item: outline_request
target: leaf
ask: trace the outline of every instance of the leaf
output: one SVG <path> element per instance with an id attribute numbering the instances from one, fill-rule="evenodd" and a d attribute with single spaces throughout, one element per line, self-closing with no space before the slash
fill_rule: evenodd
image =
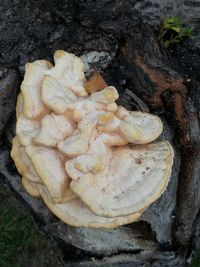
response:
<path id="1" fill-rule="evenodd" d="M 178 33 L 180 33 L 181 29 L 182 28 L 176 27 L 172 27 L 171 29 Z"/>
<path id="2" fill-rule="evenodd" d="M 189 28 L 185 28 L 183 31 L 183 33 L 186 37 L 190 37 L 194 36 L 194 32 L 193 29 Z"/>
<path id="3" fill-rule="evenodd" d="M 182 25 L 181 21 L 179 17 L 170 17 L 168 18 L 164 18 L 161 23 L 160 26 L 160 31 L 158 37 L 162 44 L 167 48 L 172 45 L 178 43 L 179 43 L 185 38 L 191 38 L 194 34 L 194 32 L 192 28 L 186 28 L 182 27 Z"/>

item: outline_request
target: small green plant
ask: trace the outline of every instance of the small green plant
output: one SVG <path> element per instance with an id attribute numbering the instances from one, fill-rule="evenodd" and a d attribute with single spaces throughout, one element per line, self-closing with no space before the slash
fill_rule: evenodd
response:
<path id="1" fill-rule="evenodd" d="M 161 23 L 160 25 L 160 29 L 159 38 L 163 45 L 167 48 L 172 45 L 179 43 L 185 38 L 191 38 L 194 34 L 194 33 L 193 29 L 189 28 L 183 26 L 181 21 L 180 18 L 176 17 L 171 17 L 167 18 L 164 18 Z"/>

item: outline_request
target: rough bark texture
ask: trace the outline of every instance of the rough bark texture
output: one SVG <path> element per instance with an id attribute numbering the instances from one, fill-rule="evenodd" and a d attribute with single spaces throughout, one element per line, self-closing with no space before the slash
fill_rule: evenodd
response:
<path id="1" fill-rule="evenodd" d="M 64 252 L 67 266 L 185 266 L 200 243 L 199 211 L 200 205 L 200 131 L 199 127 L 200 115 L 200 38 L 198 34 L 193 40 L 189 40 L 167 51 L 161 46 L 157 38 L 158 25 L 162 16 L 179 15 L 186 22 L 198 29 L 200 23 L 199 19 L 200 5 L 198 1 L 166 1 L 162 0 L 140 1 L 129 0 L 125 1 L 109 0 L 95 1 L 89 0 L 69 1 L 29 1 L 7 0 L 0 6 L 0 52 L 0 162 L 0 175 L 10 186 L 16 194 L 31 210 L 36 220 L 44 231 L 55 238 Z M 139 222 L 113 230 L 77 228 L 66 226 L 51 214 L 41 201 L 30 197 L 22 188 L 19 176 L 9 155 L 15 127 L 15 117 L 14 112 L 19 83 L 24 72 L 24 63 L 40 58 L 52 59 L 53 52 L 57 49 L 63 49 L 77 54 L 90 61 L 88 68 L 97 69 L 101 72 L 108 84 L 115 85 L 120 92 L 119 102 L 130 109 L 148 110 L 161 116 L 165 126 L 161 138 L 168 139 L 173 145 L 175 152 L 175 158 L 172 175 L 167 189 L 160 199 L 148 208 L 142 216 Z"/>

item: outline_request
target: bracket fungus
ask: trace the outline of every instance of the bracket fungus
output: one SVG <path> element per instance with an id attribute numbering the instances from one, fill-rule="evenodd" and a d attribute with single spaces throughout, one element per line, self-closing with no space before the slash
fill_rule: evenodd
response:
<path id="1" fill-rule="evenodd" d="M 44 60 L 40 60 L 27 64 L 24 80 L 21 86 L 21 92 L 18 97 L 16 109 L 17 119 L 16 136 L 13 140 L 11 155 L 22 178 L 22 183 L 26 191 L 34 197 L 41 197 L 50 210 L 65 223 L 73 226 L 114 228 L 138 220 L 143 211 L 151 204 L 159 198 L 166 188 L 170 177 L 173 161 L 173 150 L 169 142 L 165 141 L 151 143 L 158 138 L 164 128 L 158 116 L 136 111 L 129 111 L 115 102 L 119 96 L 115 87 L 107 85 L 97 74 L 87 81 L 84 74 L 84 66 L 80 58 L 59 49 L 54 55 L 55 66 Z"/>

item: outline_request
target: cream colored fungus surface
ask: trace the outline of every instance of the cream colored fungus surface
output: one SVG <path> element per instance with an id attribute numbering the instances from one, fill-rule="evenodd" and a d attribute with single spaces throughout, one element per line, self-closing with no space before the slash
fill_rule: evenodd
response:
<path id="1" fill-rule="evenodd" d="M 57 50 L 54 55 L 55 65 L 45 60 L 38 60 L 26 64 L 24 79 L 21 86 L 21 92 L 18 97 L 16 108 L 17 121 L 16 128 L 16 136 L 13 140 L 11 155 L 22 178 L 22 184 L 27 192 L 35 197 L 41 197 L 49 209 L 59 218 L 66 223 L 73 226 L 114 228 L 138 220 L 143 211 L 152 203 L 158 199 L 166 188 L 170 177 L 173 161 L 173 150 L 169 142 L 154 142 L 159 136 L 163 129 L 163 124 L 159 117 L 148 113 L 127 110 L 115 102 L 119 97 L 116 87 L 106 85 L 101 76 L 96 74 L 87 81 L 84 74 L 84 65 L 80 58 L 61 50 Z"/>

